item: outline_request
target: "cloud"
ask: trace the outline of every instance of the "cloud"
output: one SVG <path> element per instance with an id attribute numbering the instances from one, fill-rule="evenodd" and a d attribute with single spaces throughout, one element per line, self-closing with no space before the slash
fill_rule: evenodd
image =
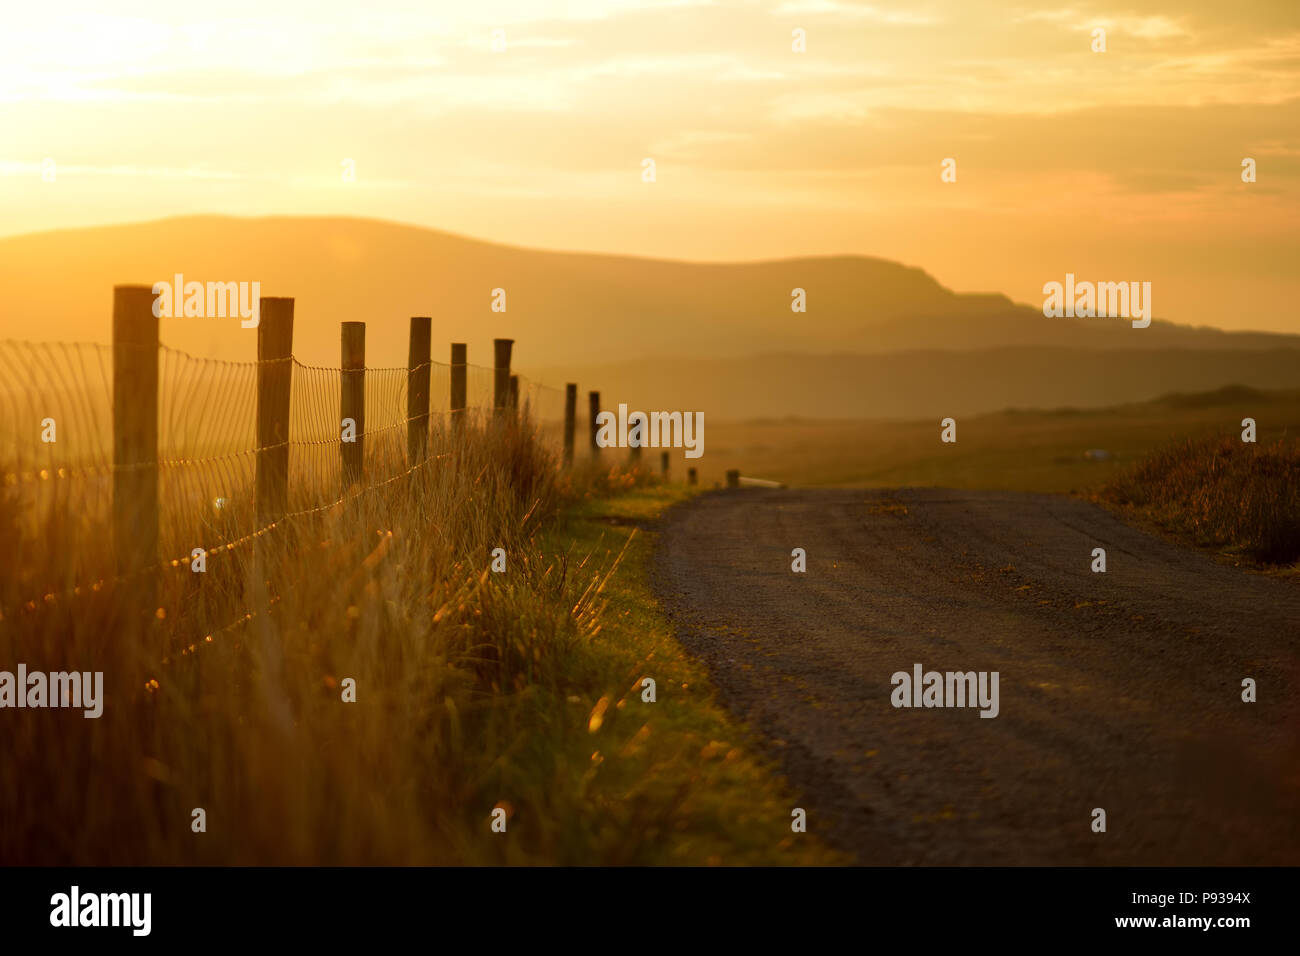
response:
<path id="1" fill-rule="evenodd" d="M 64 181 L 68 177 L 107 177 L 180 180 L 229 181 L 240 179 L 240 175 L 234 171 L 199 167 L 144 166 L 131 164 L 101 165 L 91 165 L 72 163 L 58 163 L 56 157 L 56 171 L 59 178 Z M 39 178 L 43 164 L 13 159 L 0 159 L 0 176 L 27 176 Z"/>
<path id="2" fill-rule="evenodd" d="M 849 20 L 867 21 L 879 24 L 919 26 L 940 23 L 940 18 L 931 14 L 918 13 L 902 9 L 884 9 L 873 6 L 846 2 L 842 0 L 786 0 L 772 12 L 775 17 L 831 17 Z"/>
<path id="3" fill-rule="evenodd" d="M 1148 16 L 1146 17 L 1108 17 L 1094 18 L 1071 28 L 1081 31 L 1088 32 L 1097 27 L 1101 27 L 1110 32 L 1147 39 L 1161 39 L 1190 36 L 1190 31 L 1180 22 L 1164 16 Z"/>

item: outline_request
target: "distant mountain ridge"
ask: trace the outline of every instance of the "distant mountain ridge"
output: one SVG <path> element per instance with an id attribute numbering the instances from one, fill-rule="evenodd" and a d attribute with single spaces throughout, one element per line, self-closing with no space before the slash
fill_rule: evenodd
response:
<path id="1" fill-rule="evenodd" d="M 296 297 L 295 353 L 306 362 L 337 365 L 339 321 L 366 320 L 368 363 L 400 366 L 405 360 L 407 316 L 433 315 L 436 358 L 445 362 L 446 342 L 468 341 L 471 363 L 489 364 L 492 337 L 516 338 L 516 363 L 536 368 L 673 357 L 731 359 L 775 353 L 868 354 L 906 350 L 958 350 L 1030 347 L 1142 351 L 1154 349 L 1265 350 L 1300 346 L 1300 336 L 1193 328 L 1156 320 L 1149 329 L 1132 329 L 1126 320 L 1050 319 L 997 293 L 952 293 L 921 269 L 876 258 L 841 256 L 735 263 L 701 263 L 516 248 L 413 226 L 356 218 L 192 216 L 136 224 L 47 232 L 0 239 L 0 335 L 16 338 L 107 341 L 112 285 L 168 280 L 177 272 L 197 281 L 260 281 L 262 294 Z M 232 319 L 166 319 L 163 340 L 199 355 L 230 359 L 250 359 L 255 337 Z M 793 288 L 806 290 L 808 311 L 794 314 L 789 306 Z M 491 311 L 494 289 L 505 289 L 506 312 Z"/>

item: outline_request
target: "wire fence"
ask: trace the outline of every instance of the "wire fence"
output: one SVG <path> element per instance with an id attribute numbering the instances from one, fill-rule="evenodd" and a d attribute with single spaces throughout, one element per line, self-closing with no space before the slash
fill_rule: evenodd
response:
<path id="1" fill-rule="evenodd" d="M 218 556 L 269 532 L 270 526 L 258 521 L 254 498 L 258 454 L 258 362 L 231 362 L 200 358 L 165 346 L 158 346 L 157 497 L 158 561 L 123 573 L 113 560 L 113 548 L 89 546 L 95 536 L 112 534 L 115 478 L 125 469 L 155 466 L 114 464 L 114 349 L 100 344 L 0 341 L 0 539 L 59 556 L 57 561 L 20 560 L 0 585 L 0 624 L 16 615 L 72 601 L 133 577 L 155 574 L 161 569 L 188 569 L 196 549 Z M 289 400 L 287 503 L 279 522 L 322 511 L 352 496 L 380 488 L 438 460 L 452 417 L 452 365 L 429 362 L 429 415 L 412 418 L 407 411 L 411 368 L 364 369 L 364 420 L 356 431 L 363 452 L 361 481 L 344 484 L 342 408 L 345 369 L 303 365 L 292 359 Z M 531 421 L 544 441 L 558 445 L 564 438 L 565 392 L 517 376 L 517 412 Z M 494 368 L 464 365 L 466 424 L 480 423 L 494 410 Z M 411 421 L 422 424 L 430 457 L 410 461 Z"/>

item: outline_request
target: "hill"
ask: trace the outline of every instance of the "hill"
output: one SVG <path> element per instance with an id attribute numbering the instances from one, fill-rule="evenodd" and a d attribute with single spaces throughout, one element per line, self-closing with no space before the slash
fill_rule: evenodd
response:
<path id="1" fill-rule="evenodd" d="M 339 321 L 367 319 L 370 364 L 401 365 L 406 359 L 406 315 L 433 314 L 436 343 L 467 341 L 475 364 L 490 364 L 490 339 L 499 335 L 519 339 L 518 364 L 539 367 L 678 357 L 732 359 L 772 353 L 854 353 L 1035 347 L 1107 349 L 1269 349 L 1300 344 L 1300 338 L 1264 333 L 1228 333 L 1161 322 L 1137 331 L 1125 321 L 1044 318 L 1038 305 L 1017 305 L 1002 295 L 953 293 L 920 269 L 874 258 L 849 256 L 738 263 L 696 263 L 516 248 L 407 225 L 353 218 L 196 216 L 125 225 L 37 233 L 0 239 L 0 334 L 15 338 L 106 340 L 112 285 L 166 280 L 178 272 L 197 281 L 259 281 L 263 295 L 291 295 L 297 299 L 296 353 L 307 362 L 337 365 Z M 250 358 L 254 336 L 230 319 L 173 319 L 164 321 L 164 341 L 197 354 L 230 359 Z M 808 312 L 790 311 L 793 288 L 807 290 Z M 492 289 L 505 289 L 507 312 L 492 312 Z"/>

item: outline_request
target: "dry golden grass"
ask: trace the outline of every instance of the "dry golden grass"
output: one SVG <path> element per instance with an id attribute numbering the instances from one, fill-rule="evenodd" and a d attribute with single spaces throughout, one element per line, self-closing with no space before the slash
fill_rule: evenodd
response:
<path id="1" fill-rule="evenodd" d="M 7 712 L 3 782 L 0 786 L 0 858 L 9 863 L 396 862 L 475 858 L 446 809 L 462 807 L 485 819 L 494 801 L 493 766 L 482 755 L 507 751 L 513 728 L 492 701 L 545 677 L 546 660 L 580 638 L 593 610 L 589 594 L 568 617 L 556 617 L 538 594 L 572 587 L 560 565 L 540 566 L 529 546 L 558 500 L 554 462 L 525 426 L 469 435 L 428 466 L 321 512 L 281 522 L 274 531 L 227 552 L 210 551 L 206 574 L 164 569 L 160 612 L 142 606 L 141 579 L 128 579 L 13 613 L 0 623 L 0 657 L 9 669 L 104 671 L 106 704 L 101 719 L 84 719 L 80 711 L 14 710 Z M 0 576 L 15 581 L 57 579 L 70 547 L 104 550 L 111 536 L 70 504 L 55 510 L 41 540 L 18 540 L 0 556 Z M 495 546 L 507 549 L 510 574 L 489 575 L 489 554 Z M 207 810 L 208 834 L 192 835 L 188 819 L 195 806 Z M 357 704 L 343 704 L 339 684 L 348 676 L 357 682 Z"/>
<path id="2" fill-rule="evenodd" d="M 0 518 L 16 535 L 0 556 L 0 669 L 104 671 L 103 717 L 86 720 L 80 710 L 28 709 L 4 711 L 5 746 L 0 757 L 0 859 L 9 864 L 384 864 L 809 862 L 834 860 L 815 840 L 790 841 L 789 800 L 713 699 L 704 673 L 681 655 L 640 578 L 649 547 L 629 528 L 569 516 L 647 482 L 646 472 L 586 463 L 562 473 L 547 445 L 526 425 L 475 429 L 462 440 L 438 439 L 430 466 L 379 485 L 336 506 L 279 523 L 274 531 L 225 552 L 210 547 L 207 572 L 164 568 L 158 617 L 135 578 L 25 605 L 31 581 L 71 584 L 66 568 L 112 565 L 101 512 L 59 500 L 39 539 L 22 530 L 16 496 L 0 497 Z M 646 665 L 676 692 L 652 710 L 640 710 L 639 675 Z M 508 813 L 509 836 L 492 833 L 489 822 L 497 805 Z M 507 573 L 490 573 L 491 550 L 506 549 Z M 239 537 L 207 516 L 204 535 Z M 191 810 L 206 810 L 207 832 L 191 831 Z M 356 681 L 356 703 L 342 702 L 343 679 Z M 89 560 L 70 562 L 67 547 L 90 551 Z"/>
<path id="3" fill-rule="evenodd" d="M 1243 554 L 1265 564 L 1288 564 L 1300 559 L 1300 440 L 1282 438 L 1268 444 L 1245 443 L 1232 435 L 1209 438 L 1188 439 L 1166 447 L 1124 473 L 1101 492 L 1102 500 L 1132 511 L 1173 532 L 1183 534 L 1199 544 Z"/>

